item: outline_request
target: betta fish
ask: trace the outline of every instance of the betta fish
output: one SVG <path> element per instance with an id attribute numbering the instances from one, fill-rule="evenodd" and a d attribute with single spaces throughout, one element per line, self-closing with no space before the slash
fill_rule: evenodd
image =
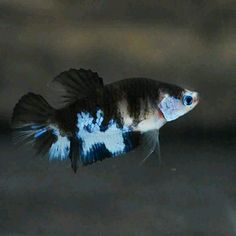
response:
<path id="1" fill-rule="evenodd" d="M 13 112 L 12 121 L 12 126 L 17 133 L 17 137 L 24 141 L 32 144 L 38 154 L 47 155 L 50 161 L 55 159 L 62 160 L 70 159 L 72 169 L 76 172 L 79 165 L 88 165 L 106 158 L 112 158 L 120 156 L 129 152 L 139 147 L 143 147 L 147 152 L 145 159 L 159 149 L 159 129 L 168 122 L 176 119 L 192 110 L 198 103 L 199 98 L 197 92 L 191 91 L 178 86 L 146 78 L 131 78 L 104 85 L 103 80 L 98 74 L 90 70 L 80 69 L 71 69 L 60 74 L 52 81 L 59 83 L 64 89 L 64 107 L 59 109 L 55 109 L 40 95 L 29 93 L 23 96 L 16 105 Z"/>

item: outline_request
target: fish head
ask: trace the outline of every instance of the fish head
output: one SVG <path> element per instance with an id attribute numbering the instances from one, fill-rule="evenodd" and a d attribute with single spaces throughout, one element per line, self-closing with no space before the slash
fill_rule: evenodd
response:
<path id="1" fill-rule="evenodd" d="M 184 115 L 193 109 L 198 104 L 199 100 L 199 96 L 198 92 L 192 91 L 186 89 L 178 88 L 178 90 L 169 92 L 167 91 L 161 91 L 160 94 L 160 99 L 158 105 L 159 109 L 166 121 L 171 121 L 176 119 Z"/>

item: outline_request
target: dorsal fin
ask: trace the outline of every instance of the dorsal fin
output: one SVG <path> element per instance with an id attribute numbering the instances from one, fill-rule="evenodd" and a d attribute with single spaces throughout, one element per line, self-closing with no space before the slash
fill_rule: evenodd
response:
<path id="1" fill-rule="evenodd" d="M 103 88 L 103 79 L 95 72 L 90 71 L 92 70 L 79 69 L 79 70 L 75 69 L 71 69 L 63 72 L 54 78 L 53 82 L 59 82 L 64 88 L 66 93 L 62 96 L 65 98 L 64 102 L 72 103 L 73 102 L 79 99 L 96 93 Z"/>

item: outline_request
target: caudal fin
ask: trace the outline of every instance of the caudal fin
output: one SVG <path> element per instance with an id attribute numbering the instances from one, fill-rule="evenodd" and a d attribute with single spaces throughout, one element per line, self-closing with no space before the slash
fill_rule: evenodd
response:
<path id="1" fill-rule="evenodd" d="M 31 143 L 36 150 L 37 153 L 44 154 L 48 153 L 53 144 L 57 139 L 53 131 L 50 127 L 50 118 L 54 115 L 54 110 L 41 95 L 37 95 L 33 93 L 28 93 L 22 97 L 16 105 L 13 112 L 12 121 L 12 128 L 13 128 L 16 140 L 17 141 L 25 143 Z"/>

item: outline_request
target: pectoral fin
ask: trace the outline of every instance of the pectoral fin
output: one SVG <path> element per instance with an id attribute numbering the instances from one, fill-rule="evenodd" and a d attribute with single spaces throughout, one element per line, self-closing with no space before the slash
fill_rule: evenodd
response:
<path id="1" fill-rule="evenodd" d="M 141 163 L 142 164 L 150 157 L 152 153 L 157 153 L 159 159 L 159 163 L 161 158 L 160 152 L 159 135 L 159 130 L 150 130 L 152 131 L 148 131 L 142 134 L 141 143 L 141 145 L 142 151 L 145 156 Z"/>

